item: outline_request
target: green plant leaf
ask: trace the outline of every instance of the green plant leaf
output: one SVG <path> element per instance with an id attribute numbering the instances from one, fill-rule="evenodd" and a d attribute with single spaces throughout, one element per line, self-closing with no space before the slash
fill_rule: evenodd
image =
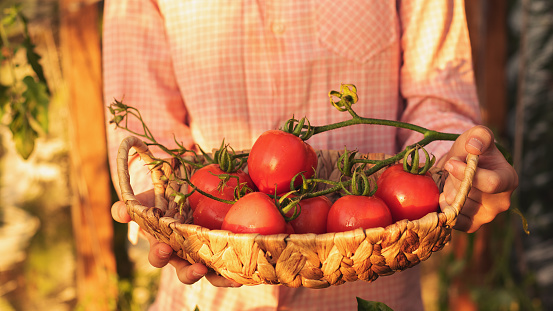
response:
<path id="1" fill-rule="evenodd" d="M 27 18 L 22 14 L 20 5 L 15 5 L 3 10 L 0 19 L 0 32 L 2 53 L 0 57 L 2 65 L 7 64 L 12 71 L 13 85 L 9 86 L 0 85 L 0 117 L 8 118 L 7 125 L 11 132 L 16 150 L 22 158 L 28 159 L 35 147 L 35 141 L 41 135 L 48 132 L 48 109 L 50 98 L 50 93 L 40 61 L 41 57 L 35 51 L 35 45 L 32 40 L 29 31 Z M 27 64 L 31 67 L 34 73 L 21 79 L 15 73 L 18 66 Z M 20 64 L 13 59 L 19 48 L 25 48 L 26 56 L 26 64 L 24 62 Z M 15 44 L 9 43 L 8 31 L 15 31 L 18 36 L 23 36 L 22 42 Z"/>
<path id="2" fill-rule="evenodd" d="M 30 76 L 26 76 L 23 81 L 27 87 L 26 91 L 22 94 L 25 100 L 24 105 L 25 110 L 27 110 L 35 121 L 36 121 L 42 130 L 46 133 L 48 132 L 48 112 L 49 98 L 45 84 L 41 82 L 37 82 L 34 78 Z M 30 121 L 31 126 L 32 125 L 32 121 Z"/>
<path id="3" fill-rule="evenodd" d="M 17 110 L 13 115 L 12 121 L 9 127 L 12 133 L 13 139 L 15 146 L 16 150 L 20 155 L 23 159 L 27 160 L 33 151 L 35 146 L 35 141 L 38 137 L 38 133 L 33 129 L 25 112 L 26 111 Z"/>
<path id="4" fill-rule="evenodd" d="M 392 309 L 382 302 L 368 301 L 358 297 L 356 297 L 358 304 L 358 311 L 393 311 Z"/>
<path id="5" fill-rule="evenodd" d="M 6 107 L 10 102 L 10 98 L 8 93 L 10 88 L 9 87 L 2 84 L 0 84 L 0 119 L 1 121 L 3 117 L 6 112 L 7 108 Z"/>
<path id="6" fill-rule="evenodd" d="M 46 94 L 50 94 L 47 84 L 46 77 L 45 79 L 43 68 L 40 63 L 41 56 L 35 52 L 35 44 L 31 40 L 27 32 L 24 40 L 22 44 L 26 51 L 27 61 L 31 66 L 37 77 L 41 83 L 45 85 Z"/>
<path id="7" fill-rule="evenodd" d="M 12 9 L 12 15 L 15 15 L 23 27 L 23 33 L 24 39 L 21 45 L 26 50 L 26 54 L 27 62 L 31 67 L 39 80 L 42 83 L 46 86 L 46 90 L 47 94 L 50 94 L 44 74 L 43 68 L 39 61 L 40 61 L 41 57 L 35 50 L 36 45 L 32 41 L 28 28 L 28 21 L 26 16 L 22 13 L 20 8 L 15 5 Z"/>

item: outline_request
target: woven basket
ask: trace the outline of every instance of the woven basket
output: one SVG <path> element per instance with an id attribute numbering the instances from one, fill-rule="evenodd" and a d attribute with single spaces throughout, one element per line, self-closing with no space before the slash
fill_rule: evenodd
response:
<path id="1" fill-rule="evenodd" d="M 314 234 L 280 234 L 276 235 L 236 234 L 222 230 L 211 230 L 192 224 L 191 214 L 186 204 L 183 215 L 179 213 L 170 195 L 176 191 L 185 193 L 186 187 L 161 177 L 172 173 L 181 174 L 186 168 L 168 164 L 161 168 L 152 168 L 152 176 L 155 192 L 155 206 L 142 206 L 136 198 L 130 185 L 128 170 L 128 153 L 133 147 L 145 163 L 152 163 L 152 157 L 148 148 L 140 139 L 130 136 L 121 143 L 118 156 L 118 173 L 122 196 L 131 217 L 144 230 L 163 242 L 171 245 L 177 255 L 191 263 L 200 262 L 225 277 L 246 285 L 269 284 L 280 284 L 292 287 L 324 288 L 358 280 L 371 282 L 383 276 L 412 267 L 425 260 L 434 252 L 441 250 L 451 237 L 451 231 L 470 188 L 478 160 L 478 156 L 468 156 L 465 177 L 454 203 L 439 212 L 431 213 L 418 220 L 412 221 L 402 220 L 385 228 L 361 229 L 338 233 Z M 319 162 L 317 170 L 319 177 L 336 180 L 340 177 L 335 163 L 339 156 L 339 151 L 317 151 Z M 368 154 L 371 159 L 383 159 L 385 154 Z M 442 180 L 440 172 L 434 170 L 433 175 L 438 183 Z"/>

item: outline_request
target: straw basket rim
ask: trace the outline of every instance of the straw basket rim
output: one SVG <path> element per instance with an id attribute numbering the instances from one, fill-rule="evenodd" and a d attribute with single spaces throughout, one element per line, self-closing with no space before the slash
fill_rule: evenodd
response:
<path id="1" fill-rule="evenodd" d="M 118 174 L 122 198 L 132 219 L 144 230 L 160 241 L 171 245 L 177 255 L 191 263 L 200 262 L 221 275 L 245 285 L 278 284 L 294 287 L 322 288 L 359 280 L 371 282 L 377 278 L 410 268 L 429 258 L 432 253 L 441 250 L 450 239 L 452 228 L 467 197 L 478 162 L 478 156 L 468 154 L 465 175 L 453 204 L 438 212 L 434 212 L 414 221 L 402 220 L 384 228 L 358 229 L 346 232 L 318 234 L 280 234 L 276 235 L 238 234 L 223 230 L 212 230 L 188 223 L 170 205 L 169 194 L 175 191 L 163 176 L 173 170 L 167 163 L 164 168 L 150 166 L 154 188 L 155 202 L 153 207 L 143 206 L 135 196 L 131 186 L 128 170 L 129 152 L 133 148 L 145 163 L 153 163 L 153 157 L 147 145 L 136 136 L 129 136 L 122 141 L 117 158 Z"/>

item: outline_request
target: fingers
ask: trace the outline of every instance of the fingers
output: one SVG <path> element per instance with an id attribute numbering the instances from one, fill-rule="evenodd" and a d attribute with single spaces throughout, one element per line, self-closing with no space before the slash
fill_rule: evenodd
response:
<path id="1" fill-rule="evenodd" d="M 127 210 L 126 204 L 122 201 L 117 201 L 112 205 L 111 212 L 112 218 L 118 222 L 123 223 L 127 223 L 131 221 L 131 217 L 128 215 Z M 154 193 L 153 189 L 136 195 L 136 198 L 140 201 L 142 205 L 147 206 L 154 206 Z"/>
<path id="2" fill-rule="evenodd" d="M 498 168 L 491 170 L 479 167 L 474 175 L 472 187 L 458 217 L 455 229 L 471 233 L 476 231 L 483 225 L 490 222 L 499 214 L 509 209 L 511 202 L 511 195 L 518 183 L 516 172 L 512 171 L 509 164 L 503 168 Z M 449 176 L 444 186 L 444 190 L 440 197 L 440 205 L 443 209 L 446 205 L 452 204 L 460 186 L 461 180 L 464 176 L 465 163 L 455 159 L 450 159 L 444 167 L 448 170 Z"/>
<path id="3" fill-rule="evenodd" d="M 160 242 L 149 234 L 145 234 L 150 244 L 150 250 L 148 255 L 148 259 L 151 265 L 157 268 L 161 268 L 168 264 L 170 260 L 173 253 L 173 249 L 167 244 Z"/>
<path id="4" fill-rule="evenodd" d="M 185 284 L 192 284 L 198 281 L 205 276 L 208 281 L 214 286 L 219 287 L 238 287 L 242 286 L 241 284 L 218 275 L 214 272 L 209 270 L 203 265 L 199 263 L 191 264 L 180 258 L 173 256 L 169 263 L 175 267 L 175 268 L 179 281 Z"/>
<path id="5" fill-rule="evenodd" d="M 161 268 L 170 263 L 175 269 L 179 280 L 185 284 L 192 284 L 198 281 L 208 272 L 206 267 L 203 265 L 198 263 L 193 265 L 175 255 L 170 245 L 160 242 L 152 236 L 148 234 L 145 234 L 150 244 L 150 250 L 148 255 L 148 259 L 151 265 L 157 268 Z"/>
<path id="6" fill-rule="evenodd" d="M 127 212 L 127 208 L 124 202 L 120 201 L 116 201 L 112 206 L 111 211 L 112 218 L 118 222 L 123 223 L 127 223 L 131 221 L 131 217 L 129 216 Z"/>
<path id="7" fill-rule="evenodd" d="M 224 277 L 219 275 L 212 271 L 210 271 L 205 275 L 207 280 L 214 286 L 219 287 L 240 287 L 243 285 L 233 280 L 232 280 L 224 278 Z"/>
<path id="8" fill-rule="evenodd" d="M 181 283 L 190 285 L 198 281 L 205 276 L 208 281 L 214 286 L 219 287 L 239 287 L 243 285 L 232 280 L 227 279 L 221 276 L 216 274 L 214 271 L 210 271 L 206 266 L 200 263 L 190 264 L 185 260 L 173 254 L 174 255 L 169 256 L 169 259 L 166 261 L 174 267 L 178 278 Z"/>
<path id="9" fill-rule="evenodd" d="M 505 161 L 504 165 L 493 165 L 492 169 L 486 169 L 486 163 L 479 164 L 479 166 L 473 178 L 472 186 L 477 189 L 485 193 L 489 193 L 491 194 L 514 190 L 518 185 L 518 177 L 514 169 Z M 450 158 L 443 167 L 448 171 L 449 175 L 458 180 L 462 180 L 464 177 L 466 167 L 466 163 L 456 158 Z"/>
<path id="10" fill-rule="evenodd" d="M 208 270 L 205 266 L 199 263 L 191 264 L 179 258 L 175 258 L 171 260 L 171 264 L 175 269 L 178 278 L 181 283 L 190 285 L 198 281 L 207 274 Z"/>
<path id="11" fill-rule="evenodd" d="M 466 165 L 465 160 L 466 152 L 480 155 L 477 169 L 473 178 L 471 190 L 466 201 L 459 214 L 455 228 L 462 231 L 473 232 L 477 230 L 484 224 L 491 222 L 498 214 L 508 210 L 511 204 L 511 195 L 518 186 L 518 177 L 517 173 L 495 146 L 493 132 L 484 126 L 476 126 L 459 137 L 458 142 L 464 145 L 465 152 L 461 152 L 453 146 L 450 152 L 450 156 L 443 166 L 449 173 L 439 205 L 443 207 L 453 202 L 461 181 L 464 177 Z"/>
<path id="12" fill-rule="evenodd" d="M 238 287 L 242 286 L 241 284 L 218 275 L 214 271 L 209 271 L 207 267 L 200 263 L 191 264 L 174 254 L 173 249 L 167 244 L 160 242 L 149 234 L 145 234 L 150 244 L 150 250 L 148 255 L 148 259 L 151 265 L 158 268 L 164 267 L 165 265 L 170 264 L 175 268 L 178 279 L 184 284 L 192 284 L 198 281 L 205 276 L 208 281 L 213 285 L 217 287 Z"/>
<path id="13" fill-rule="evenodd" d="M 461 211 L 458 216 L 455 224 L 454 229 L 465 232 L 472 233 L 478 230 L 481 226 L 490 222 L 496 217 L 499 211 L 486 208 L 484 205 L 468 197 Z M 444 193 L 440 197 L 440 206 L 444 207 L 450 204 L 446 202 Z"/>
<path id="14" fill-rule="evenodd" d="M 150 249 L 148 255 L 148 259 L 151 265 L 157 268 L 161 268 L 170 263 L 175 268 L 178 279 L 185 284 L 193 284 L 205 276 L 208 281 L 213 285 L 219 287 L 239 287 L 243 285 L 235 281 L 227 279 L 210 270 L 204 265 L 200 263 L 191 264 L 176 255 L 170 245 L 160 242 L 150 234 L 143 232 L 150 245 Z M 112 204 L 111 212 L 113 219 L 122 223 L 127 223 L 131 221 L 131 217 L 127 214 L 127 208 L 124 202 L 119 201 Z M 143 206 L 154 206 L 154 201 L 153 190 L 138 194 L 136 196 Z"/>

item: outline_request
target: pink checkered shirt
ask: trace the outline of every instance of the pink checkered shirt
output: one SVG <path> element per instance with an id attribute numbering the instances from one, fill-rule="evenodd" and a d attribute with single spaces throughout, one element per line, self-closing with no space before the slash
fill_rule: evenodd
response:
<path id="1" fill-rule="evenodd" d="M 288 118 L 306 116 L 314 126 L 349 119 L 349 114 L 339 112 L 331 106 L 327 95 L 330 90 L 339 90 L 341 83 L 356 85 L 360 99 L 353 109 L 361 116 L 405 121 L 443 132 L 461 132 L 480 122 L 463 0 L 423 0 L 400 1 L 272 0 L 246 1 L 200 0 L 114 0 L 105 2 L 104 29 L 104 76 L 106 105 L 118 99 L 139 109 L 157 140 L 166 145 L 174 145 L 173 137 L 188 146 L 198 144 L 206 151 L 219 146 L 223 139 L 236 150 L 249 149 L 257 137 L 266 130 L 277 128 Z M 171 267 L 166 267 L 162 274 L 160 290 L 153 310 L 193 310 L 196 305 L 202 310 L 357 310 L 356 297 L 384 302 L 395 310 L 422 310 L 418 267 L 381 278 L 372 283 L 360 281 L 321 290 L 284 288 L 279 286 L 247 286 L 237 289 L 214 288 L 205 279 L 193 285 L 180 285 Z M 308 142 L 317 149 L 357 149 L 363 152 L 393 153 L 421 138 L 419 134 L 384 126 L 354 126 L 314 136 Z M 141 161 L 131 160 L 130 171 L 133 188 L 136 194 L 153 186 Z M 116 152 L 120 142 L 129 133 L 107 126 L 111 168 L 115 172 Z M 451 143 L 433 143 L 429 148 L 438 158 L 446 153 Z"/>

